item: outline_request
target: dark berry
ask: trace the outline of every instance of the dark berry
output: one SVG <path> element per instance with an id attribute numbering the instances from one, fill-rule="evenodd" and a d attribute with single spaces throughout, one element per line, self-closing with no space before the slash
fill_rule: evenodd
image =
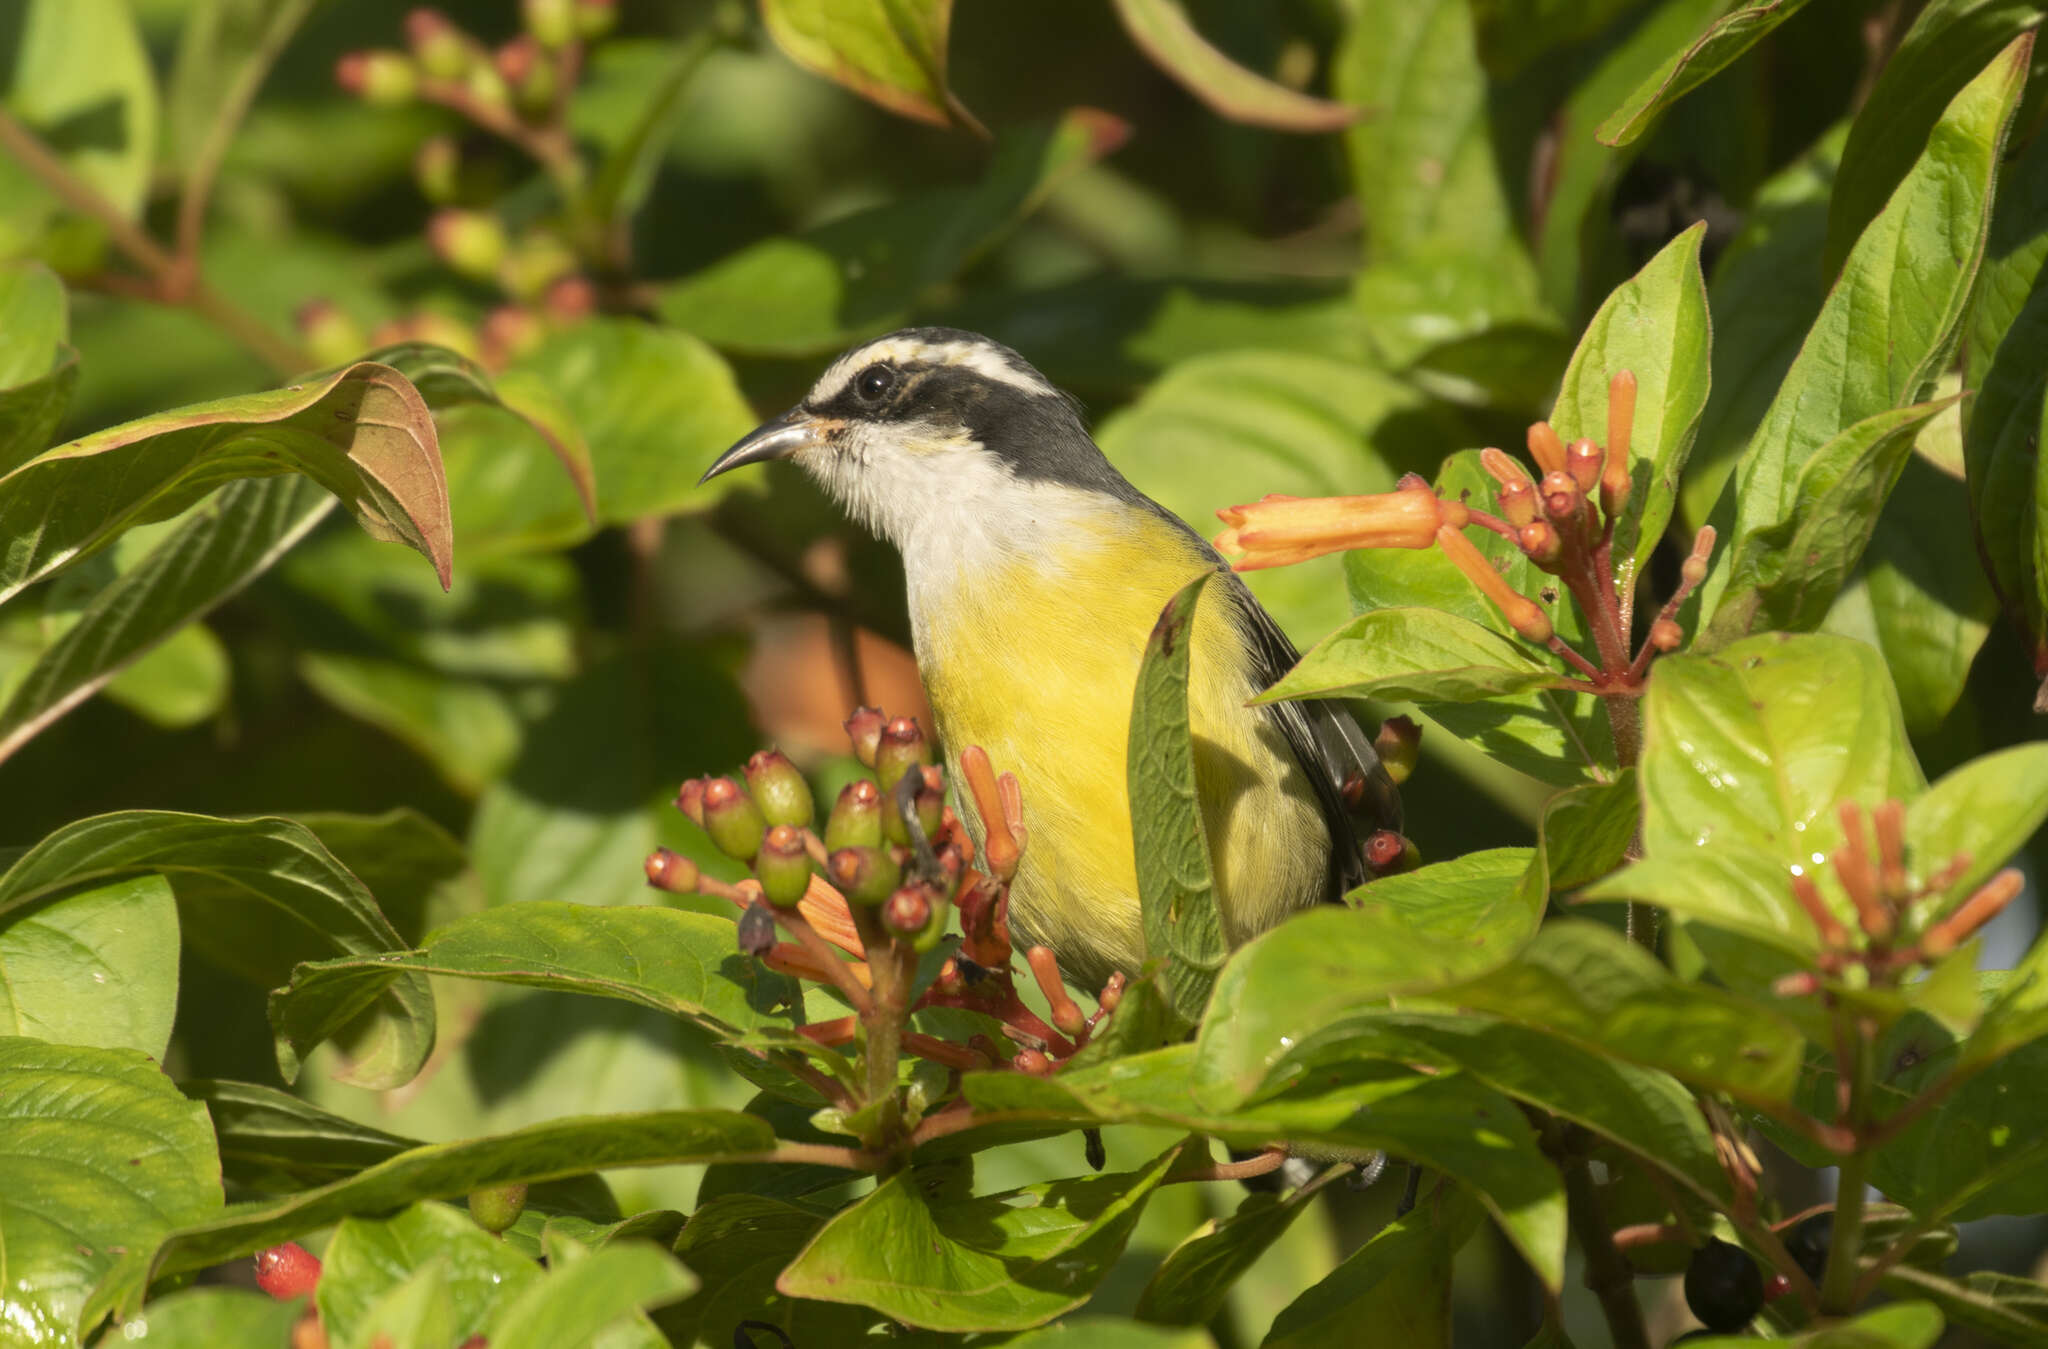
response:
<path id="1" fill-rule="evenodd" d="M 1816 1214 L 1800 1222 L 1784 1239 L 1787 1251 L 1809 1278 L 1817 1282 L 1822 1279 L 1831 1243 L 1833 1215 L 1829 1212 Z"/>
<path id="2" fill-rule="evenodd" d="M 1756 1263 L 1743 1248 L 1714 1238 L 1694 1254 L 1684 1278 L 1685 1297 L 1692 1314 L 1711 1331 L 1730 1332 L 1744 1328 L 1756 1315 L 1764 1303 L 1762 1274 Z"/>

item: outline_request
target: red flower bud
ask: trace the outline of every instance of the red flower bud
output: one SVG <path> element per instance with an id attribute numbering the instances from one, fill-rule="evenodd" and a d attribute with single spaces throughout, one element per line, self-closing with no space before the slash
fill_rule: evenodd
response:
<path id="1" fill-rule="evenodd" d="M 871 768 L 875 767 L 881 736 L 887 720 L 881 710 L 870 707 L 860 707 L 844 724 L 856 758 L 865 766 Z"/>
<path id="2" fill-rule="evenodd" d="M 645 864 L 645 872 L 648 884 L 652 887 L 670 893 L 696 893 L 700 880 L 700 873 L 696 863 L 663 846 L 648 855 Z"/>

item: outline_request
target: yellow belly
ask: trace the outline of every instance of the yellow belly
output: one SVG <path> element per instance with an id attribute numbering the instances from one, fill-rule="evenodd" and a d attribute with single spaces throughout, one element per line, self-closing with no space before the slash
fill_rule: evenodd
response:
<path id="1" fill-rule="evenodd" d="M 1020 940 L 1053 946 L 1071 980 L 1096 988 L 1112 969 L 1135 970 L 1145 953 L 1129 818 L 1126 765 L 1130 705 L 1145 643 L 1164 603 L 1210 561 L 1176 530 L 1148 518 L 1115 520 L 1099 529 L 1063 530 L 1057 561 L 1016 557 L 956 578 L 913 577 L 912 597 L 920 665 L 948 755 L 980 744 L 1000 771 L 1014 771 L 1022 788 L 1028 845 L 1012 894 L 1012 922 Z M 1330 841 L 1311 788 L 1278 727 L 1244 702 L 1259 690 L 1227 608 L 1234 602 L 1223 586 L 1210 586 L 1197 612 L 1188 691 L 1198 779 L 1226 937 L 1234 946 L 1321 896 Z"/>

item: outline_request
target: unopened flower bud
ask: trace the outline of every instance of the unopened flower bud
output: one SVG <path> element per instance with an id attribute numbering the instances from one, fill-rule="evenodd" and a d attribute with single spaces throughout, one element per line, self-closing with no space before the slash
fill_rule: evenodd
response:
<path id="1" fill-rule="evenodd" d="M 1228 527 L 1214 542 L 1219 551 L 1235 557 L 1235 570 L 1245 571 L 1297 563 L 1331 552 L 1365 548 L 1421 548 L 1429 546 L 1438 527 L 1448 520 L 1461 525 L 1463 520 L 1420 479 L 1403 479 L 1397 491 L 1372 495 L 1308 499 L 1271 495 L 1255 503 L 1227 507 L 1216 512 Z"/>
<path id="2" fill-rule="evenodd" d="M 827 876 L 851 903 L 873 906 L 882 904 L 896 889 L 901 880 L 900 866 L 886 848 L 856 846 L 837 849 L 827 859 Z"/>
<path id="3" fill-rule="evenodd" d="M 646 880 L 651 887 L 670 893 L 696 893 L 700 880 L 700 871 L 695 863 L 665 847 L 661 847 L 650 853 L 645 862 Z"/>
<path id="4" fill-rule="evenodd" d="M 428 202 L 440 204 L 453 200 L 459 189 L 460 151 L 457 142 L 450 136 L 433 136 L 423 142 L 415 156 L 413 167 L 415 182 Z"/>
<path id="5" fill-rule="evenodd" d="M 507 251 L 497 270 L 497 281 L 507 293 L 523 301 L 539 300 L 550 286 L 573 270 L 578 263 L 575 254 L 557 235 L 545 230 L 535 230 L 524 235 Z"/>
<path id="6" fill-rule="evenodd" d="M 1636 378 L 1631 371 L 1622 370 L 1610 379 L 1608 409 L 1608 446 L 1601 479 L 1601 496 L 1603 508 L 1611 520 L 1616 514 L 1631 492 L 1630 450 L 1638 387 Z"/>
<path id="7" fill-rule="evenodd" d="M 1383 721 L 1375 738 L 1374 748 L 1382 766 L 1396 785 L 1402 784 L 1411 776 L 1419 758 L 1419 747 L 1422 733 L 1419 725 L 1409 717 L 1401 715 L 1387 718 Z"/>
<path id="8" fill-rule="evenodd" d="M 468 1207 L 474 1221 L 484 1230 L 494 1235 L 499 1234 L 510 1228 L 519 1218 L 525 1207 L 528 1191 L 527 1183 L 513 1183 L 504 1185 L 489 1187 L 472 1192 L 468 1197 Z"/>
<path id="9" fill-rule="evenodd" d="M 829 850 L 859 847 L 876 848 L 882 843 L 882 801 L 880 791 L 870 779 L 860 778 L 848 784 L 841 791 L 828 818 L 824 840 Z"/>
<path id="10" fill-rule="evenodd" d="M 480 60 L 471 66 L 463 82 L 465 93 L 476 105 L 489 108 L 508 108 L 511 104 L 511 88 L 499 73 L 494 63 L 488 60 Z"/>
<path id="11" fill-rule="evenodd" d="M 1367 838 L 1364 848 L 1366 863 L 1375 876 L 1382 876 L 1403 873 L 1414 870 L 1421 865 L 1421 855 L 1413 842 L 1395 830 L 1379 830 Z"/>
<path id="12" fill-rule="evenodd" d="M 912 938 L 919 936 L 930 923 L 933 909 L 930 899 L 922 885 L 913 884 L 900 887 L 890 894 L 882 908 L 883 922 L 898 937 Z"/>
<path id="13" fill-rule="evenodd" d="M 262 1291 L 279 1301 L 288 1301 L 312 1294 L 317 1286 L 322 1270 L 322 1262 L 296 1242 L 287 1242 L 258 1252 L 254 1258 L 256 1283 Z"/>
<path id="14" fill-rule="evenodd" d="M 469 277 L 481 279 L 492 277 L 505 257 L 508 243 L 504 230 L 494 216 L 484 212 L 445 207 L 433 215 L 427 225 L 427 238 L 435 253 L 453 269 Z"/>
<path id="15" fill-rule="evenodd" d="M 1582 493 L 1590 493 L 1596 490 L 1600 482 L 1605 457 L 1598 446 L 1589 438 L 1581 438 L 1571 443 L 1566 452 L 1566 471 Z"/>
<path id="16" fill-rule="evenodd" d="M 596 312 L 598 299 L 595 287 L 588 278 L 580 275 L 566 275 L 550 283 L 541 299 L 542 310 L 551 322 L 561 325 L 571 324 Z"/>
<path id="17" fill-rule="evenodd" d="M 1585 502 L 1584 493 L 1569 473 L 1561 469 L 1546 473 L 1538 489 L 1545 512 L 1551 521 L 1562 527 L 1576 520 Z"/>
<path id="18" fill-rule="evenodd" d="M 768 824 L 807 827 L 813 819 L 814 803 L 810 788 L 803 775 L 780 750 L 769 749 L 758 752 L 750 757 L 745 767 L 748 786 Z"/>
<path id="19" fill-rule="evenodd" d="M 295 325 L 302 344 L 320 365 L 337 365 L 352 359 L 367 349 L 367 334 L 349 315 L 332 302 L 323 298 L 311 300 L 300 306 L 295 315 Z"/>
<path id="20" fill-rule="evenodd" d="M 482 348 L 479 333 L 463 320 L 452 315 L 427 311 L 412 316 L 408 323 L 409 339 L 433 345 L 443 346 L 471 359 L 480 358 Z"/>
<path id="21" fill-rule="evenodd" d="M 1522 526 L 1517 532 L 1517 542 L 1525 554 L 1540 567 L 1549 568 L 1557 564 L 1562 552 L 1562 541 L 1557 529 L 1545 521 L 1535 520 Z"/>
<path id="22" fill-rule="evenodd" d="M 399 52 L 386 49 L 345 53 L 337 62 L 335 76 L 337 84 L 344 92 L 377 106 L 394 106 L 410 102 L 416 95 L 418 74 L 412 62 Z"/>
<path id="23" fill-rule="evenodd" d="M 934 767 L 926 766 L 923 774 L 924 782 L 916 794 L 914 808 L 921 829 L 927 841 L 938 840 L 944 821 L 944 800 L 943 777 Z"/>
<path id="24" fill-rule="evenodd" d="M 1697 533 L 1693 549 L 1681 567 L 1681 581 L 1688 587 L 1696 587 L 1705 581 L 1708 571 L 1708 564 L 1716 537 L 1716 530 L 1711 526 L 1703 526 Z"/>
<path id="25" fill-rule="evenodd" d="M 543 47 L 553 50 L 566 46 L 576 38 L 575 0 L 523 0 L 523 18 L 526 29 Z"/>
<path id="26" fill-rule="evenodd" d="M 1051 1076 L 1054 1066 L 1048 1056 L 1040 1050 L 1029 1048 L 1020 1049 L 1012 1061 L 1012 1065 L 1019 1071 L 1036 1076 Z"/>
<path id="27" fill-rule="evenodd" d="M 433 79 L 452 81 L 460 79 L 468 72 L 477 50 L 464 33 L 443 14 L 431 8 L 419 7 L 409 12 L 404 23 L 409 45 L 422 70 Z"/>
<path id="28" fill-rule="evenodd" d="M 493 63 L 521 110 L 530 114 L 545 112 L 552 104 L 559 87 L 555 61 L 532 34 L 521 34 L 500 47 L 493 55 Z"/>
<path id="29" fill-rule="evenodd" d="M 930 763 L 930 746 L 915 718 L 902 717 L 889 722 L 883 731 L 877 751 L 875 767 L 881 788 L 885 793 L 893 790 L 905 771 L 913 766 Z"/>
<path id="30" fill-rule="evenodd" d="M 1546 474 L 1564 469 L 1566 461 L 1564 445 L 1559 435 L 1547 420 L 1530 425 L 1528 429 L 1526 442 L 1532 458 L 1542 473 Z"/>
<path id="31" fill-rule="evenodd" d="M 755 900 L 741 915 L 736 925 L 737 948 L 745 955 L 757 957 L 767 954 L 775 945 L 776 925 L 772 910 L 765 900 Z"/>
<path id="32" fill-rule="evenodd" d="M 703 797 L 708 778 L 694 778 L 684 782 L 679 789 L 675 802 L 676 808 L 694 823 L 702 827 L 704 823 Z"/>
<path id="33" fill-rule="evenodd" d="M 1502 485 L 1497 492 L 1497 502 L 1502 516 L 1509 524 L 1519 527 L 1526 526 L 1537 518 L 1538 508 L 1534 486 L 1526 479 L 1518 479 Z"/>
<path id="34" fill-rule="evenodd" d="M 1677 649 L 1683 640 L 1683 629 L 1676 621 L 1660 618 L 1653 622 L 1649 634 L 1649 640 L 1653 648 L 1661 652 L 1669 652 Z"/>
<path id="35" fill-rule="evenodd" d="M 801 829 L 788 824 L 776 824 L 767 830 L 755 862 L 755 873 L 769 902 L 779 908 L 794 907 L 807 893 L 813 870 Z"/>
<path id="36" fill-rule="evenodd" d="M 590 40 L 602 37 L 611 31 L 618 21 L 615 0 L 576 0 L 575 15 L 577 34 L 581 39 Z"/>
<path id="37" fill-rule="evenodd" d="M 876 766 L 880 741 L 887 719 L 879 709 L 861 706 L 844 724 L 856 758 L 865 766 L 872 769 Z"/>
<path id="38" fill-rule="evenodd" d="M 759 852 L 766 826 L 761 810 L 739 785 L 728 776 L 710 779 L 705 785 L 703 796 L 704 825 L 714 844 L 727 855 L 744 862 L 751 862 Z"/>

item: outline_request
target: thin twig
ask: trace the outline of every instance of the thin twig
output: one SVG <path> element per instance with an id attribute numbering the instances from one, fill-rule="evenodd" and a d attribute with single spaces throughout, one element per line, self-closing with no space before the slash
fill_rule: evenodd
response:
<path id="1" fill-rule="evenodd" d="M 1172 1172 L 1161 1180 L 1161 1185 L 1203 1181 L 1243 1180 L 1268 1174 L 1279 1169 L 1290 1155 L 1282 1148 L 1269 1148 L 1256 1156 L 1240 1162 L 1211 1163 L 1181 1171 Z"/>

